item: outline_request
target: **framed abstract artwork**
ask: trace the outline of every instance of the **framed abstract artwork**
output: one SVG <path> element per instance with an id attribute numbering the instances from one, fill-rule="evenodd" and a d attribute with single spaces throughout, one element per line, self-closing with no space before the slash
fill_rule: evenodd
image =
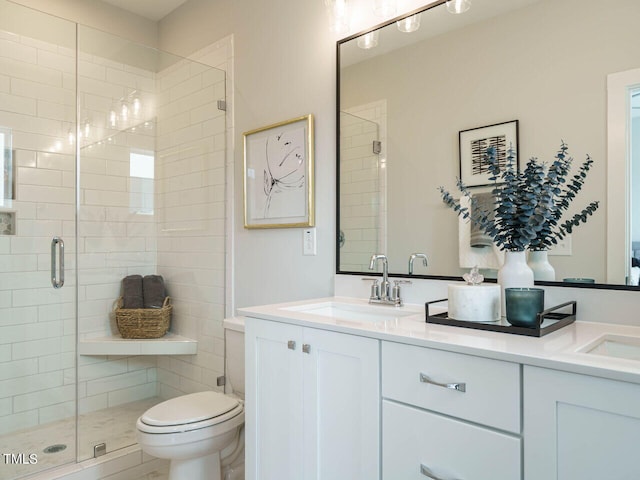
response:
<path id="1" fill-rule="evenodd" d="M 487 186 L 493 183 L 489 180 L 491 176 L 486 159 L 487 149 L 491 147 L 495 148 L 498 162 L 500 166 L 506 166 L 508 153 L 512 149 L 515 153 L 516 167 L 519 171 L 518 148 L 518 120 L 511 121 L 467 130 L 459 131 L 460 165 L 460 178 L 467 187 Z"/>
<path id="2" fill-rule="evenodd" d="M 244 155 L 244 228 L 271 228 L 306 227 L 314 225 L 314 126 L 313 115 L 303 116 L 243 133 Z"/>

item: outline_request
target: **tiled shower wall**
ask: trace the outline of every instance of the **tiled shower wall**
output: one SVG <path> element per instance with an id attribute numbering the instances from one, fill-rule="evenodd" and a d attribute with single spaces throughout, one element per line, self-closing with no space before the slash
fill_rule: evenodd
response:
<path id="1" fill-rule="evenodd" d="M 217 98 L 224 98 L 224 75 L 210 76 L 211 70 L 183 63 L 158 74 L 88 54 L 80 54 L 81 131 L 88 120 L 92 127 L 82 140 L 78 257 L 79 267 L 78 280 L 79 336 L 100 336 L 115 332 L 112 310 L 120 291 L 120 280 L 130 273 L 159 273 L 165 276 L 175 307 L 172 331 L 200 339 L 199 355 L 160 360 L 163 396 L 211 387 L 223 370 L 222 322 L 224 299 L 224 113 L 214 108 Z M 0 125 L 12 127 L 18 167 L 17 200 L 8 206 L 17 211 L 17 236 L 0 236 L 0 386 L 0 434 L 75 414 L 75 280 L 72 274 L 75 264 L 75 183 L 73 147 L 69 134 L 74 132 L 75 108 L 75 62 L 72 50 L 14 35 L 2 34 L 0 41 Z M 81 413 L 159 394 L 156 357 L 79 356 L 79 409 Z M 121 132 L 100 130 L 114 101 L 135 90 L 149 93 L 157 88 L 162 108 L 154 122 L 155 104 L 133 129 Z M 128 170 L 130 151 L 156 152 L 155 214 L 132 209 L 136 188 Z M 65 238 L 67 271 L 65 287 L 56 291 L 49 285 L 50 240 L 55 234 Z"/>

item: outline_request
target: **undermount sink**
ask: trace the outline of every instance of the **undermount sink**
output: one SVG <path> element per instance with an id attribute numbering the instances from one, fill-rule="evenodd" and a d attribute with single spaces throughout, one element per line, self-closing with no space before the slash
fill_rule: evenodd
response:
<path id="1" fill-rule="evenodd" d="M 630 360 L 640 361 L 640 337 L 606 334 L 599 338 L 595 341 L 580 350 L 583 353 L 612 357 Z"/>
<path id="2" fill-rule="evenodd" d="M 285 310 L 299 312 L 333 318 L 331 319 L 340 320 L 364 322 L 377 322 L 392 321 L 404 317 L 418 314 L 420 311 L 408 309 L 406 307 L 380 306 L 352 304 L 332 301 L 288 307 L 281 308 Z"/>

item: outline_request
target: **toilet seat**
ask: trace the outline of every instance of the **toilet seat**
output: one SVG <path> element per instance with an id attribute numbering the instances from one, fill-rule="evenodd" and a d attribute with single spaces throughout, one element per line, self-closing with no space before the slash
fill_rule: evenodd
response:
<path id="1" fill-rule="evenodd" d="M 161 403 L 147 410 L 137 421 L 137 429 L 143 432 L 157 434 L 185 432 L 209 427 L 220 424 L 243 413 L 244 409 L 241 400 L 212 391 L 206 391 L 177 397 Z"/>

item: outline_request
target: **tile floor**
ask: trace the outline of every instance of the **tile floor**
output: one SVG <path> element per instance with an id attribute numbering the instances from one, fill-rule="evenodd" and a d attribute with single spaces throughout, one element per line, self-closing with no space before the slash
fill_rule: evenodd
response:
<path id="1" fill-rule="evenodd" d="M 75 461 L 75 437 L 76 431 L 74 419 L 70 418 L 6 435 L 0 436 L 0 454 L 24 454 L 27 458 L 31 454 L 37 454 L 37 464 L 8 464 L 0 456 L 0 480 L 9 480 Z M 151 398 L 79 416 L 78 427 L 79 461 L 85 460 L 93 457 L 93 445 L 104 442 L 107 446 L 107 452 L 111 452 L 135 443 L 135 421 L 141 413 L 162 400 L 156 398 Z M 165 480 L 169 474 L 165 471 L 155 471 L 144 476 L 139 480 Z M 67 447 L 55 453 L 44 453 L 45 448 L 53 445 L 65 445 Z"/>

